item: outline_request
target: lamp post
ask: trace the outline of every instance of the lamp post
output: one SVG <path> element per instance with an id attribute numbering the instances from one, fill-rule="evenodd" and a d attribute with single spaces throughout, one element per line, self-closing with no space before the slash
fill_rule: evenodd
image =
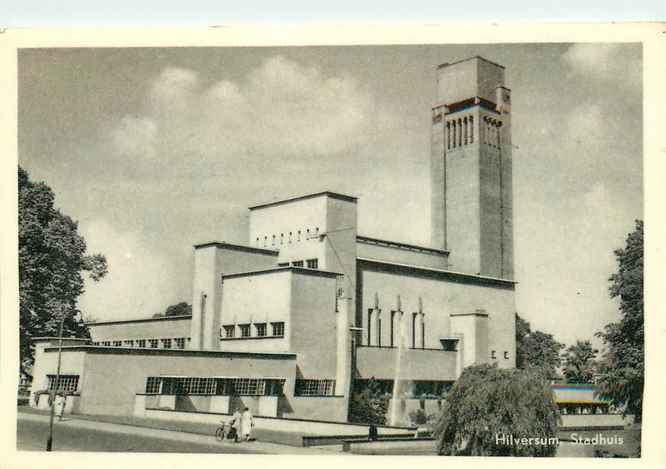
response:
<path id="1" fill-rule="evenodd" d="M 57 370 L 55 379 L 50 396 L 51 405 L 50 408 L 49 431 L 46 447 L 46 451 L 52 451 L 53 433 L 53 427 L 55 404 L 55 399 L 59 385 L 61 365 L 62 340 L 64 317 L 64 312 L 62 312 L 60 316 L 59 331 L 58 335 L 59 343 L 58 347 Z"/>

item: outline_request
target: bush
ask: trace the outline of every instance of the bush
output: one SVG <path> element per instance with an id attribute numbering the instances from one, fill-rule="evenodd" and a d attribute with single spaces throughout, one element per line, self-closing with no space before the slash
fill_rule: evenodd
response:
<path id="1" fill-rule="evenodd" d="M 374 379 L 370 379 L 367 386 L 361 392 L 353 393 L 350 406 L 350 422 L 379 425 L 385 425 L 388 411 L 390 396 L 382 392 L 378 384 Z"/>
<path id="2" fill-rule="evenodd" d="M 435 432 L 438 442 L 438 454 L 445 455 L 500 456 L 554 456 L 557 448 L 556 438 L 559 415 L 549 384 L 544 374 L 534 370 L 507 370 L 488 365 L 478 365 L 466 368 L 451 390 L 443 406 L 441 416 L 435 426 Z M 523 437 L 533 439 L 529 444 L 514 444 Z M 513 437 L 513 442 L 507 437 Z"/>

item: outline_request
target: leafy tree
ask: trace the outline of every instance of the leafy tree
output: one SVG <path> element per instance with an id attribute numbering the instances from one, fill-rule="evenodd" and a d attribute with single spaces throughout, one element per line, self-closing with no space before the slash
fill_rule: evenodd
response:
<path id="1" fill-rule="evenodd" d="M 539 369 L 522 370 L 512 369 L 502 369 L 485 364 L 466 368 L 449 393 L 442 413 L 434 429 L 439 455 L 502 456 L 553 456 L 557 450 L 556 437 L 559 415 L 546 375 Z M 526 438 L 539 438 L 531 444 L 513 444 L 500 438 L 512 435 L 515 439 Z"/>
<path id="2" fill-rule="evenodd" d="M 565 345 L 560 343 L 550 334 L 538 330 L 532 331 L 529 323 L 516 314 L 516 344 L 517 348 L 516 363 L 517 368 L 522 369 L 529 369 L 531 368 L 542 369 L 548 377 L 553 378 L 557 376 L 557 368 L 561 365 L 560 354 Z"/>
<path id="3" fill-rule="evenodd" d="M 390 396 L 382 390 L 379 383 L 372 377 L 366 386 L 359 392 L 353 393 L 350 405 L 350 422 L 380 425 L 386 424 L 386 420 Z"/>
<path id="4" fill-rule="evenodd" d="M 85 241 L 78 232 L 78 224 L 54 206 L 54 192 L 44 183 L 30 181 L 28 173 L 19 166 L 18 171 L 19 271 L 20 327 L 20 357 L 23 366 L 29 366 L 33 359 L 32 338 L 39 336 L 57 336 L 60 318 L 64 317 L 63 336 L 89 337 L 87 328 L 83 322 L 76 301 L 85 289 L 82 273 L 86 272 L 91 279 L 98 281 L 107 273 L 106 259 L 101 254 L 87 255 Z"/>
<path id="5" fill-rule="evenodd" d="M 164 313 L 164 316 L 170 316 L 191 315 L 192 313 L 192 309 L 191 305 L 190 305 L 185 302 L 181 302 L 174 305 L 167 307 Z"/>
<path id="6" fill-rule="evenodd" d="M 564 355 L 564 367 L 563 374 L 569 383 L 591 383 L 594 379 L 596 367 L 595 359 L 599 351 L 593 348 L 590 341 L 577 341 L 575 345 L 570 346 L 566 351 Z"/>
<path id="7" fill-rule="evenodd" d="M 613 404 L 623 409 L 624 414 L 632 414 L 638 422 L 642 417 L 642 400 L 644 381 L 644 317 L 643 294 L 643 221 L 636 219 L 635 230 L 628 235 L 625 248 L 614 251 L 618 265 L 618 271 L 609 278 L 611 285 L 609 290 L 611 298 L 619 298 L 621 318 L 619 322 L 609 324 L 596 335 L 602 339 L 606 347 L 605 353 L 600 364 L 597 383 L 601 389 L 601 395 L 610 399 Z"/>
<path id="8" fill-rule="evenodd" d="M 151 317 L 155 318 L 171 316 L 190 315 L 192 314 L 192 306 L 185 302 L 181 302 L 176 304 L 168 306 L 163 313 L 156 313 Z"/>

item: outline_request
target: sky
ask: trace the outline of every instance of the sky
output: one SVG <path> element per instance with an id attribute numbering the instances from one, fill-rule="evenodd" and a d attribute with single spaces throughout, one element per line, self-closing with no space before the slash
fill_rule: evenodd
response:
<path id="1" fill-rule="evenodd" d="M 359 197 L 359 234 L 421 245 L 430 245 L 430 108 L 436 101 L 436 65 L 478 55 L 506 66 L 506 84 L 512 91 L 514 238 L 517 312 L 536 328 L 551 333 L 564 344 L 593 338 L 594 333 L 619 318 L 617 302 L 608 297 L 608 278 L 617 266 L 612 250 L 622 247 L 637 218 L 643 217 L 642 144 L 642 53 L 640 44 L 496 44 L 406 46 L 80 49 L 24 49 L 19 52 L 19 162 L 35 180 L 44 180 L 56 193 L 56 205 L 78 222 L 90 252 L 106 255 L 110 273 L 100 283 L 88 282 L 79 303 L 86 317 L 104 320 L 149 317 L 180 301 L 191 302 L 193 244 L 213 240 L 247 244 L 248 206 L 310 192 L 331 190 Z"/>

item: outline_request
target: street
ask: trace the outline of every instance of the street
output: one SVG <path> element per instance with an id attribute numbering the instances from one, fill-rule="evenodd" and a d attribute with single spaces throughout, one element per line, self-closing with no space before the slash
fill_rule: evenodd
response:
<path id="1" fill-rule="evenodd" d="M 70 419 L 60 422 L 56 419 L 54 426 L 53 451 L 100 451 L 123 452 L 168 452 L 191 453 L 266 453 L 265 449 L 251 442 L 238 444 L 217 442 L 213 436 L 186 434 L 180 434 L 174 439 L 174 432 L 148 429 L 138 429 L 134 427 L 79 421 Z M 49 428 L 48 417 L 23 414 L 19 413 L 17 425 L 17 450 L 45 451 Z"/>

